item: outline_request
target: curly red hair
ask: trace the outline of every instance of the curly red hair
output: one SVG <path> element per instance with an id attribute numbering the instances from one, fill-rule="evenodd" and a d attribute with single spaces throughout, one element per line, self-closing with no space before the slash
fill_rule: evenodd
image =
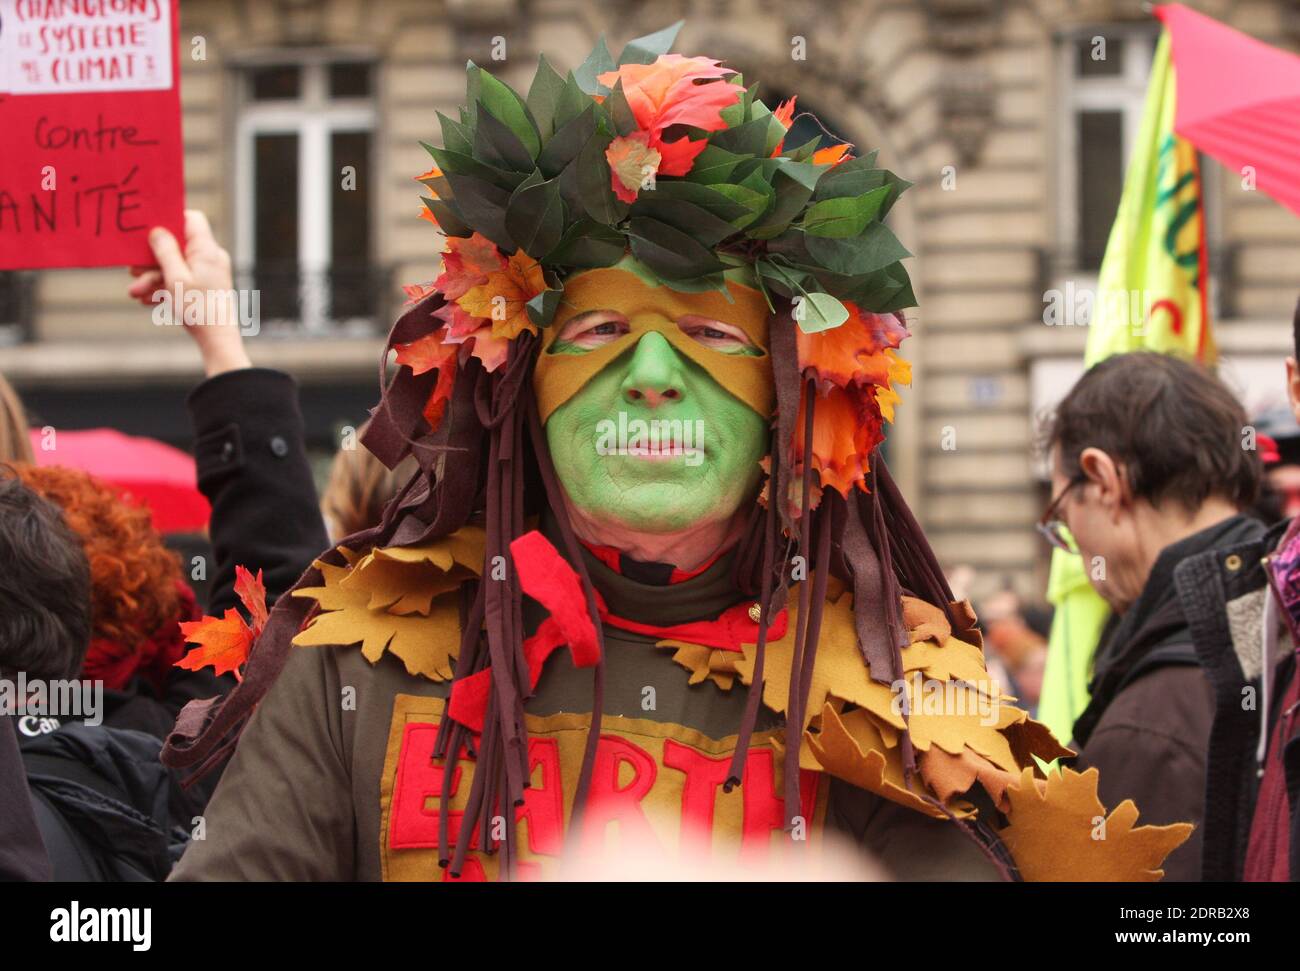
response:
<path id="1" fill-rule="evenodd" d="M 17 474 L 29 488 L 61 507 L 68 526 L 79 536 L 90 564 L 92 588 L 92 638 L 112 641 L 126 652 L 134 652 L 153 637 L 166 623 L 174 622 L 182 606 L 179 587 L 183 584 L 178 559 L 164 544 L 161 536 L 153 528 L 150 510 L 128 503 L 110 486 L 80 470 L 54 466 L 17 465 Z"/>

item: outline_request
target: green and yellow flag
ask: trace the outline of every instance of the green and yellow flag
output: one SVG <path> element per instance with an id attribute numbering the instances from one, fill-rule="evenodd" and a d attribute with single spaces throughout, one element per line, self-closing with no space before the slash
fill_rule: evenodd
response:
<path id="1" fill-rule="evenodd" d="M 1167 31 L 1159 39 L 1149 82 L 1142 123 L 1130 159 L 1118 212 L 1107 243 L 1092 306 L 1084 364 L 1089 367 L 1112 354 L 1149 349 L 1211 364 L 1217 355 L 1206 302 L 1207 269 L 1200 171 L 1195 147 L 1174 133 L 1175 82 Z M 1054 551 L 1047 596 L 1055 608 L 1038 717 L 1064 742 L 1071 740 L 1073 723 L 1088 702 L 1087 684 L 1098 636 L 1108 616 L 1108 607 L 1087 581 L 1087 566 L 1078 555 Z"/>

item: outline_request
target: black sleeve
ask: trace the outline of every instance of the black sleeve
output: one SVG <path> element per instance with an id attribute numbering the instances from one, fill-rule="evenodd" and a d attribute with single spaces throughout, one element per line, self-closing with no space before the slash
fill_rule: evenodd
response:
<path id="1" fill-rule="evenodd" d="M 19 751 L 12 716 L 0 716 L 0 881 L 47 881 L 51 879 L 51 870 L 45 847 L 36 824 L 24 766 Z"/>
<path id="2" fill-rule="evenodd" d="M 233 590 L 236 565 L 263 572 L 269 603 L 273 603 L 329 545 L 303 440 L 304 424 L 298 403 L 296 382 L 287 374 L 266 368 L 247 368 L 222 373 L 203 382 L 189 395 L 188 404 L 196 434 L 195 453 L 199 489 L 211 502 L 210 532 L 215 561 L 211 566 L 212 590 L 207 608 L 209 614 L 219 616 L 238 602 Z"/>

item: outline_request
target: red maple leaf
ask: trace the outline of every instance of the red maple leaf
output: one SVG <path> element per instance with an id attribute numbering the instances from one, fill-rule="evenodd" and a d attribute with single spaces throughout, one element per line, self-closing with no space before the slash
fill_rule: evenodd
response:
<path id="1" fill-rule="evenodd" d="M 263 579 L 263 573 L 260 568 L 255 578 L 245 567 L 237 565 L 234 591 L 248 612 L 251 622 L 251 627 L 255 636 L 260 635 L 269 614 L 266 602 L 266 591 Z"/>
<path id="2" fill-rule="evenodd" d="M 399 364 L 408 366 L 416 376 L 437 368 L 438 376 L 434 389 L 427 402 L 423 413 L 431 428 L 436 429 L 439 424 L 447 402 L 452 393 L 457 366 L 458 344 L 444 342 L 441 328 L 414 341 L 396 345 L 396 359 Z"/>
<path id="3" fill-rule="evenodd" d="M 205 616 L 197 621 L 180 623 L 180 629 L 186 642 L 198 645 L 175 663 L 177 667 L 196 671 L 211 665 L 217 675 L 233 672 L 238 680 L 242 680 L 241 669 L 246 662 L 253 644 L 264 628 L 269 615 L 262 569 L 255 576 L 243 566 L 236 565 L 234 591 L 249 614 L 251 625 L 233 608 L 227 608 L 224 617 Z"/>
<path id="4" fill-rule="evenodd" d="M 198 621 L 182 623 L 180 627 L 187 642 L 199 645 L 175 663 L 177 667 L 195 671 L 210 665 L 218 676 L 233 671 L 238 680 L 243 680 L 239 669 L 247 660 L 255 634 L 235 608 L 228 608 L 223 618 L 207 616 Z"/>

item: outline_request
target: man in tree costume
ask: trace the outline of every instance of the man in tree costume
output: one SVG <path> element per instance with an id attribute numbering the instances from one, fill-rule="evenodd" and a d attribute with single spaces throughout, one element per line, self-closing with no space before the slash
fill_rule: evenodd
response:
<path id="1" fill-rule="evenodd" d="M 373 414 L 364 442 L 390 468 L 413 453 L 420 468 L 375 527 L 342 540 L 271 611 L 233 695 L 187 708 L 168 744 L 170 765 L 212 767 L 240 741 L 178 879 L 493 879 L 546 877 L 564 852 L 617 858 L 619 839 L 741 867 L 816 852 L 827 832 L 849 837 L 904 879 L 1159 879 L 1161 861 L 1191 827 L 1138 827 L 1131 802 L 1108 815 L 1096 798 L 1096 775 L 1041 770 L 1066 752 L 987 678 L 975 617 L 952 593 L 877 451 L 910 368 L 894 351 L 907 334 L 900 311 L 914 303 L 900 245 L 882 221 L 907 183 L 842 145 L 785 145 L 795 99 L 770 111 L 734 71 L 711 59 L 669 54 L 676 27 L 630 42 L 616 62 L 601 41 L 579 69 L 562 77 L 542 58 L 526 97 L 470 63 L 466 107 L 443 123 L 423 214 L 448 237 L 441 277 L 418 288 L 388 340 L 399 367 Z"/>

